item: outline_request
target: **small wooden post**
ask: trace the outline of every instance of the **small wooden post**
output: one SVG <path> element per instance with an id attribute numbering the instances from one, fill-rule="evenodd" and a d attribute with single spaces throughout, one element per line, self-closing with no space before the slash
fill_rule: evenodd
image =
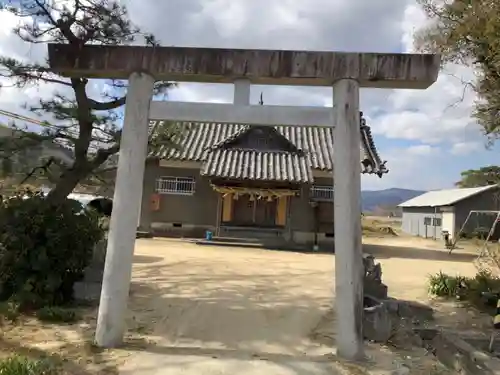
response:
<path id="1" fill-rule="evenodd" d="M 287 235 L 287 240 L 289 241 L 293 241 L 292 221 L 292 213 L 291 206 L 292 208 L 293 197 L 288 195 L 287 200 L 287 217 L 286 221 Z"/>
<path id="2" fill-rule="evenodd" d="M 276 225 L 283 226 L 287 225 L 286 224 L 287 208 L 287 196 L 282 196 L 278 198 L 276 214 Z"/>
<path id="3" fill-rule="evenodd" d="M 228 193 L 223 197 L 222 220 L 224 222 L 229 222 L 232 220 L 233 202 L 233 194 Z"/>
<path id="4" fill-rule="evenodd" d="M 221 218 L 222 214 L 222 201 L 221 194 L 219 193 L 217 193 L 217 199 L 216 218 L 216 225 L 215 236 L 219 237 L 220 235 Z"/>

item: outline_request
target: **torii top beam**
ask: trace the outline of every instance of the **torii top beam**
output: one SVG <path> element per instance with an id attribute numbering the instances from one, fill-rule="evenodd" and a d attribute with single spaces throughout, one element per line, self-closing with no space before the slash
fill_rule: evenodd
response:
<path id="1" fill-rule="evenodd" d="M 64 44 L 48 44 L 50 66 L 53 71 L 64 76 L 115 79 L 128 79 L 131 73 L 140 71 L 149 73 L 156 79 L 182 82 L 233 83 L 236 78 L 247 78 L 254 84 L 319 86 L 330 86 L 339 79 L 350 78 L 357 80 L 361 87 L 407 89 L 425 89 L 436 81 L 440 67 L 440 55 L 422 54 L 318 52 L 304 51 L 264 50 L 170 47 L 124 46 L 102 46 L 94 45 L 82 47 L 77 59 L 72 58 L 74 47 Z"/>

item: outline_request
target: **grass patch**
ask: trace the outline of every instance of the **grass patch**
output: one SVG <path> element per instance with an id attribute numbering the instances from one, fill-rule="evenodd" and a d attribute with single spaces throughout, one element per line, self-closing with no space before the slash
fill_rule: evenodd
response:
<path id="1" fill-rule="evenodd" d="M 390 222 L 382 221 L 371 219 L 362 218 L 362 231 L 363 235 L 368 236 L 398 236 L 396 231 Z"/>
<path id="2" fill-rule="evenodd" d="M 0 359 L 0 375 L 55 375 L 59 373 L 58 368 L 54 365 L 48 360 L 44 359 L 32 359 L 22 356 L 11 356 L 4 359 Z"/>
<path id="3" fill-rule="evenodd" d="M 495 315 L 497 301 L 500 296 L 500 279 L 488 271 L 482 270 L 477 273 L 474 277 L 470 278 L 458 275 L 453 276 L 440 272 L 434 275 L 430 275 L 428 283 L 430 294 L 437 297 L 450 298 L 469 302 L 477 308 L 492 315 Z"/>
<path id="4" fill-rule="evenodd" d="M 51 307 L 45 307 L 40 309 L 36 311 L 36 316 L 40 321 L 50 323 L 73 323 L 83 319 L 76 309 L 61 307 L 53 306 Z"/>
<path id="5" fill-rule="evenodd" d="M 0 305 L 0 323 L 3 321 L 8 321 L 12 323 L 15 323 L 19 318 L 21 314 L 19 310 L 19 306 L 16 303 L 9 301 L 5 302 L 1 302 Z"/>
<path id="6" fill-rule="evenodd" d="M 79 311 L 73 308 L 65 307 L 51 306 L 41 308 L 29 314 L 34 313 L 35 317 L 42 322 L 49 323 L 63 323 L 70 324 L 82 320 L 82 316 Z M 4 322 L 16 323 L 21 316 L 21 312 L 19 309 L 19 305 L 11 301 L 0 303 L 0 323 Z M 0 375 L 4 375 L 1 372 Z"/>

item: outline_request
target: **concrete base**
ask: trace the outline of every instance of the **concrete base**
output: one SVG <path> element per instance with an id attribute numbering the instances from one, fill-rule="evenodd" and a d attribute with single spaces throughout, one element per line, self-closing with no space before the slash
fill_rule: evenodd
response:
<path id="1" fill-rule="evenodd" d="M 154 236 L 152 232 L 150 231 L 144 231 L 138 230 L 136 233 L 136 238 L 153 238 Z"/>
<path id="2" fill-rule="evenodd" d="M 205 225 L 184 224 L 180 227 L 175 227 L 174 223 L 152 222 L 150 233 L 154 236 L 161 237 L 184 238 L 205 238 L 205 232 L 208 230 L 215 232 L 215 226 Z"/>
<path id="3" fill-rule="evenodd" d="M 313 232 L 312 232 L 293 231 L 291 237 L 292 241 L 303 244 L 314 243 L 315 236 Z M 327 234 L 325 233 L 318 233 L 317 236 L 317 242 L 325 244 L 330 244 L 333 248 L 334 242 L 334 237 L 327 236 Z"/>
<path id="4" fill-rule="evenodd" d="M 195 244 L 206 246 L 217 246 L 236 247 L 245 248 L 264 249 L 278 251 L 289 251 L 307 253 L 327 252 L 325 250 L 320 248 L 318 251 L 314 251 L 313 245 L 303 245 L 284 241 L 263 241 L 248 239 L 227 238 L 222 240 L 216 237 L 211 240 L 199 239 L 201 240 L 193 240 Z"/>
<path id="5" fill-rule="evenodd" d="M 220 237 L 230 237 L 237 240 L 251 238 L 256 240 L 274 238 L 272 239 L 280 238 L 286 243 L 294 243 L 306 246 L 313 246 L 315 238 L 314 232 L 294 231 L 290 233 L 287 229 L 265 230 L 260 231 L 256 228 L 220 227 Z M 189 238 L 204 238 L 207 230 L 211 231 L 215 234 L 216 226 L 208 225 L 184 224 L 180 227 L 171 222 L 153 222 L 149 231 L 144 230 L 143 232 L 149 232 L 158 237 Z M 327 249 L 333 252 L 334 246 L 334 238 L 329 236 L 325 233 L 318 233 L 316 237 L 321 250 Z"/>

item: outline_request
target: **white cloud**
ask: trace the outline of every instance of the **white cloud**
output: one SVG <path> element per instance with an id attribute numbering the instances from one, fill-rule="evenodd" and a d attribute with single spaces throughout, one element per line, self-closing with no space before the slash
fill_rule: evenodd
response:
<path id="1" fill-rule="evenodd" d="M 429 165 L 439 169 L 443 161 L 443 153 L 439 148 L 427 145 L 418 145 L 405 148 L 391 148 L 384 150 L 384 159 L 389 160 L 388 164 L 389 172 L 382 179 L 367 175 L 362 177 L 363 185 L 365 189 L 375 190 L 390 187 L 394 187 L 419 190 L 436 189 L 449 186 L 450 183 L 444 174 L 438 173 L 429 173 Z"/>
<path id="2" fill-rule="evenodd" d="M 471 116 L 476 98 L 475 94 L 466 83 L 473 82 L 475 77 L 474 72 L 471 68 L 448 64 L 440 74 L 436 83 L 426 90 L 395 90 L 389 97 L 388 106 L 385 110 L 386 114 L 377 118 L 373 123 L 375 133 L 384 135 L 389 138 L 424 141 L 432 144 L 447 143 L 461 143 L 472 137 L 478 138 L 481 131 Z M 402 23 L 402 40 L 404 51 L 409 52 L 414 52 L 413 39 L 415 31 L 424 26 L 427 22 L 425 16 L 418 6 L 413 4 L 406 7 Z"/>
<path id="3" fill-rule="evenodd" d="M 6 111 L 22 115 L 34 120 L 45 120 L 55 125 L 58 121 L 48 114 L 40 117 L 24 108 L 24 104 L 37 106 L 40 99 L 49 100 L 53 98 L 55 93 L 61 94 L 70 98 L 73 98 L 73 91 L 71 87 L 65 85 L 50 83 L 46 83 L 42 81 L 35 85 L 26 86 L 21 89 L 15 87 L 12 80 L 4 77 L 0 77 L 0 109 Z M 0 11 L 0 24 L 2 24 L 2 28 L 0 32 L 0 56 L 14 58 L 23 62 L 27 62 L 43 64 L 45 63 L 47 52 L 47 45 L 42 43 L 36 44 L 27 43 L 22 40 L 12 32 L 13 28 L 30 21 L 29 17 L 21 19 L 6 9 Z M 104 81 L 100 80 L 91 80 L 87 87 L 87 93 L 93 98 L 100 99 L 105 86 Z M 7 123 L 14 121 L 17 126 L 23 127 L 27 127 L 34 130 L 41 130 L 40 126 L 4 115 L 0 115 L 0 122 Z M 71 10 L 72 0 L 64 0 L 58 3 L 59 7 L 69 6 Z M 61 81 L 70 82 L 62 77 Z"/>
<path id="4" fill-rule="evenodd" d="M 382 135 L 391 140 L 403 140 L 423 143 L 432 146 L 434 150 L 442 149 L 449 155 L 462 156 L 469 155 L 484 148 L 484 139 L 478 125 L 472 116 L 475 102 L 478 99 L 468 83 L 475 81 L 475 74 L 472 68 L 449 64 L 444 67 L 435 84 L 426 90 L 395 90 L 387 98 L 386 106 L 376 112 L 383 114 L 379 116 L 374 116 L 371 122 L 374 134 Z M 399 150 L 398 155 L 391 159 L 391 150 L 387 154 L 383 153 L 384 158 L 388 159 L 393 176 L 387 179 L 387 183 L 394 177 L 399 185 L 404 185 L 403 178 L 407 175 L 406 170 L 419 166 L 426 169 L 426 184 L 433 187 L 440 184 L 446 185 L 442 171 L 454 166 L 456 159 L 444 157 L 444 153 L 432 156 L 440 158 L 440 162 L 428 163 L 421 159 L 421 155 L 417 155 L 411 149 Z M 413 40 L 415 32 L 425 26 L 428 21 L 419 7 L 413 3 L 407 5 L 401 22 L 402 34 L 401 38 L 404 52 L 414 52 Z"/>
<path id="5" fill-rule="evenodd" d="M 409 155 L 416 156 L 430 156 L 438 154 L 440 151 L 440 149 L 429 145 L 423 144 L 421 145 L 411 146 L 406 149 L 406 151 Z"/>
<path id="6" fill-rule="evenodd" d="M 46 46 L 41 44 L 37 45 L 32 45 L 21 41 L 18 37 L 13 35 L 11 30 L 19 24 L 20 20 L 11 13 L 3 9 L 0 13 L 0 24 L 2 24 L 2 31 L 0 31 L 0 55 L 18 59 L 22 61 L 31 61 L 38 62 L 42 61 L 45 55 Z M 25 115 L 34 116 L 21 108 L 22 104 L 36 102 L 39 97 L 46 97 L 52 94 L 55 85 L 41 84 L 37 86 L 28 87 L 21 90 L 12 86 L 12 82 L 2 77 L 0 80 L 0 109 L 11 111 Z M 7 118 L 2 121 L 6 122 L 11 120 Z"/>
<path id="7" fill-rule="evenodd" d="M 453 145 L 450 151 L 451 154 L 456 155 L 467 155 L 479 150 L 480 150 L 483 145 L 479 142 L 460 142 Z"/>
<path id="8" fill-rule="evenodd" d="M 413 33 L 427 22 L 425 17 L 413 0 L 309 0 L 252 1 L 242 0 L 120 0 L 128 6 L 131 19 L 146 31 L 155 33 L 164 45 L 215 47 L 366 51 L 386 52 L 413 51 Z M 389 173 L 381 179 L 363 177 L 364 185 L 372 187 L 409 186 L 415 170 L 426 164 L 426 178 L 418 180 L 419 188 L 426 186 L 436 188 L 450 183 L 439 170 L 444 167 L 432 161 L 438 160 L 447 161 L 445 155 L 463 155 L 477 151 L 483 141 L 479 129 L 470 115 L 476 98 L 470 90 L 464 90 L 464 82 L 475 80 L 473 71 L 467 68 L 450 65 L 429 90 L 362 90 L 361 105 L 375 136 L 376 143 L 384 136 L 392 146 L 379 149 L 381 157 L 388 162 Z M 252 86 L 251 102 L 256 103 L 262 93 L 265 104 L 332 106 L 331 89 L 276 86 Z M 30 46 L 6 32 L 19 22 L 11 14 L 0 10 L 0 21 L 3 27 L 0 33 L 0 55 L 39 60 L 46 55 L 46 45 Z M 181 83 L 179 87 L 171 91 L 169 99 L 181 101 L 232 102 L 233 88 L 229 85 L 209 85 Z M 51 85 L 43 85 L 37 88 L 22 90 L 4 88 L 0 89 L 0 108 L 26 114 L 20 107 L 24 102 L 36 100 L 38 96 L 49 97 L 55 88 Z M 92 92 L 102 91 L 102 81 L 91 84 Z M 397 147 L 399 141 L 415 144 L 409 147 Z"/>

